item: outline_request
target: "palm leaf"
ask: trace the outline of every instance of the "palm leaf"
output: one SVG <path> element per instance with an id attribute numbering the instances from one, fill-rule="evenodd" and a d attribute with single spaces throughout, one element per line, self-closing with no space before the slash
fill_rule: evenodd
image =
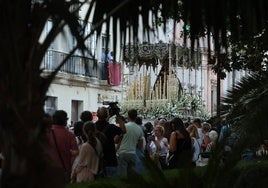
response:
<path id="1" fill-rule="evenodd" d="M 234 123 L 234 126 L 245 133 L 243 136 L 250 137 L 250 141 L 254 143 L 259 142 L 259 143 L 263 140 L 268 137 L 267 130 L 268 132 L 268 124 L 266 116 L 268 111 L 268 88 L 267 90 L 268 82 L 268 76 L 267 72 L 260 74 L 253 74 L 243 79 L 235 86 L 233 90 L 229 91 L 227 97 L 223 100 L 224 102 L 225 109 L 222 113 L 226 118 Z"/>

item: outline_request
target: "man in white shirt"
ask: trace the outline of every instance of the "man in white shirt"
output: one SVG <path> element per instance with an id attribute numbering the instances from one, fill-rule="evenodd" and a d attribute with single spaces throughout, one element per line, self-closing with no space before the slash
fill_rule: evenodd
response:
<path id="1" fill-rule="evenodd" d="M 128 111 L 128 123 L 125 124 L 126 129 L 126 133 L 123 136 L 123 138 L 121 142 L 120 147 L 118 151 L 118 175 L 124 177 L 129 176 L 132 171 L 135 170 L 136 160 L 137 162 L 136 153 L 136 147 L 141 148 L 142 148 L 143 144 L 143 139 L 142 141 L 143 133 L 141 127 L 136 124 L 135 121 L 137 117 L 137 110 L 133 109 Z"/>

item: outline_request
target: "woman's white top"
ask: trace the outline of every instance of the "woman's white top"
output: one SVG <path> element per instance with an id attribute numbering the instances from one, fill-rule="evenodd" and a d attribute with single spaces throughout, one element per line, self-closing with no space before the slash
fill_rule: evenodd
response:
<path id="1" fill-rule="evenodd" d="M 166 137 L 163 137 L 160 141 L 160 150 L 159 150 L 156 152 L 160 155 L 158 156 L 166 156 L 168 152 L 168 148 L 167 145 L 168 141 Z M 157 138 L 156 139 L 157 141 Z"/>

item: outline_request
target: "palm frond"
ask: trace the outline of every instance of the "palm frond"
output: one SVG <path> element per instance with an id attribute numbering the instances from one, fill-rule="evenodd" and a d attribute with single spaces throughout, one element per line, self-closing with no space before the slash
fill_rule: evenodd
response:
<path id="1" fill-rule="evenodd" d="M 266 117 L 268 110 L 268 73 L 266 72 L 260 74 L 254 74 L 242 79 L 234 88 L 233 90 L 230 90 L 226 98 L 223 99 L 225 109 L 221 114 L 229 120 L 234 124 L 233 126 L 238 128 L 241 133 L 245 133 L 244 136 L 249 137 L 251 142 L 262 142 L 260 141 L 268 137 L 268 122 Z"/>

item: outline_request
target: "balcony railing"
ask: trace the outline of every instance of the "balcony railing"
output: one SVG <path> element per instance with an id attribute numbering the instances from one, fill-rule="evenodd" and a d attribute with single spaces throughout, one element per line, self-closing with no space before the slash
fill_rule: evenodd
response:
<path id="1" fill-rule="evenodd" d="M 76 55 L 72 55 L 74 56 L 71 56 L 60 70 L 60 71 L 72 74 L 81 75 L 92 77 L 96 77 L 100 79 L 101 79 L 101 65 L 94 62 L 94 60 L 94 59 L 89 58 Z M 55 70 L 64 59 L 65 59 L 68 54 L 61 52 L 60 52 L 53 50 L 48 50 L 45 55 L 44 59 L 43 60 L 42 67 L 46 70 L 51 71 Z M 95 63 L 96 67 L 94 67 L 94 63 Z"/>
<path id="2" fill-rule="evenodd" d="M 72 55 L 74 56 L 71 56 L 60 70 L 62 72 L 63 72 L 76 75 L 81 75 L 91 77 L 95 77 L 99 79 L 100 80 L 107 80 L 108 78 L 108 74 L 110 77 L 110 81 L 118 80 L 118 76 L 121 76 L 121 68 L 120 64 L 113 63 L 108 66 L 104 63 L 98 63 L 92 58 L 85 57 L 76 55 Z M 42 63 L 41 68 L 42 68 L 48 71 L 54 71 L 59 65 L 66 57 L 69 54 L 53 50 L 48 50 L 46 53 Z M 114 85 L 119 85 L 117 84 L 111 84 Z"/>

